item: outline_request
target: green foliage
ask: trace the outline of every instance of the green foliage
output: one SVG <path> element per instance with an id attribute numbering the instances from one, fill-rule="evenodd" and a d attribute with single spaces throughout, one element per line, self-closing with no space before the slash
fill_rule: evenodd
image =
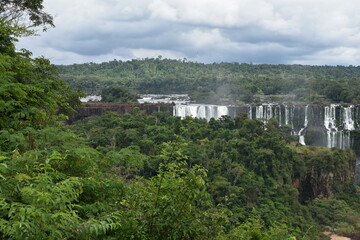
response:
<path id="1" fill-rule="evenodd" d="M 43 5 L 43 0 L 2 0 L 0 3 L 0 17 L 13 22 L 16 27 L 21 26 L 29 28 L 30 27 L 43 26 L 43 30 L 47 30 L 47 26 L 54 27 L 53 21 L 53 17 L 43 11 L 44 6 Z"/>
<path id="2" fill-rule="evenodd" d="M 136 239 L 213 239 L 222 233 L 221 227 L 226 220 L 226 217 L 221 211 L 211 208 L 211 202 L 209 196 L 206 191 L 205 184 L 206 170 L 198 166 L 195 166 L 189 169 L 185 162 L 161 164 L 157 175 L 147 180 L 143 179 L 139 179 L 133 182 L 128 198 L 122 203 L 127 209 L 131 209 L 130 213 L 135 215 L 139 230 L 135 238 Z M 138 215 L 134 212 L 141 212 L 142 214 Z M 130 238 L 130 236 L 122 236 L 126 238 Z"/>
<path id="3" fill-rule="evenodd" d="M 189 93 L 193 99 L 199 102 L 214 103 L 231 103 L 252 102 L 260 95 L 288 95 L 287 98 L 292 100 L 294 95 L 297 101 L 318 103 L 331 102 L 337 102 L 360 103 L 360 66 L 318 66 L 284 65 L 221 63 L 206 64 L 179 60 L 154 58 L 147 58 L 140 60 L 120 61 L 116 60 L 98 64 L 94 63 L 76 64 L 65 66 L 58 66 L 61 73 L 61 77 L 73 86 L 77 86 L 82 90 L 90 94 L 95 92 L 100 93 L 101 88 L 114 84 L 119 84 L 133 89 L 140 93 Z"/>
<path id="4" fill-rule="evenodd" d="M 16 154 L 11 158 L 7 160 L 9 167 L 7 172 L 1 181 L 0 193 L 0 211 L 1 215 L 0 228 L 0 235 L 9 239 L 53 239 L 66 238 L 72 235 L 74 228 L 79 220 L 74 209 L 74 201 L 78 198 L 82 191 L 80 179 L 72 177 L 60 180 L 58 179 L 56 170 L 51 167 L 50 162 L 58 158 L 57 152 L 45 159 L 37 159 L 38 155 L 31 154 L 21 155 Z M 20 159 L 27 162 L 27 171 L 19 171 L 19 168 L 9 163 Z"/>
<path id="5" fill-rule="evenodd" d="M 14 45 L 15 37 L 22 34 L 23 30 L 14 28 L 6 21 L 0 20 L 0 29 L 2 36 L 0 39 L 0 86 L 0 129 L 12 129 L 19 130 L 30 126 L 36 128 L 41 128 L 53 123 L 57 120 L 67 118 L 58 112 L 67 113 L 72 111 L 73 106 L 79 103 L 79 101 L 71 101 L 76 94 L 62 81 L 58 79 L 57 69 L 46 59 L 42 58 L 31 59 L 31 53 L 25 50 L 16 53 Z"/>
<path id="6" fill-rule="evenodd" d="M 251 218 L 246 222 L 235 228 L 226 236 L 226 239 L 231 240 L 243 239 L 252 240 L 296 240 L 296 237 L 291 234 L 286 226 L 287 225 L 276 224 L 268 229 L 261 220 L 257 218 Z"/>
<path id="7" fill-rule="evenodd" d="M 325 226 L 330 226 L 335 227 L 337 223 L 338 222 L 342 222 L 345 220 L 346 216 L 351 215 L 352 211 L 346 202 L 341 200 L 331 199 L 315 199 L 315 200 L 311 205 L 311 209 L 315 217 L 319 223 Z"/>
<path id="8" fill-rule="evenodd" d="M 101 92 L 102 100 L 104 102 L 114 102 L 123 103 L 136 102 L 138 98 L 138 95 L 135 94 L 126 88 L 122 86 L 109 86 L 104 88 L 103 88 Z"/>
<path id="9" fill-rule="evenodd" d="M 319 228 L 310 208 L 298 200 L 310 199 L 308 193 L 315 193 L 320 189 L 332 195 L 345 190 L 347 185 L 352 183 L 354 154 L 347 150 L 329 149 L 313 147 L 295 147 L 291 142 L 292 138 L 287 137 L 269 121 L 266 131 L 261 122 L 240 117 L 234 120 L 228 117 L 208 122 L 198 119 L 186 118 L 182 120 L 175 117 L 162 117 L 154 121 L 155 116 L 146 116 L 136 113 L 121 115 L 109 113 L 102 116 L 89 118 L 74 124 L 72 128 L 80 134 L 86 133 L 89 142 L 106 153 L 106 161 L 109 166 L 115 164 L 111 171 L 127 180 L 142 176 L 153 181 L 159 177 L 158 171 L 162 169 L 163 164 L 183 162 L 188 169 L 198 164 L 207 170 L 207 179 L 209 183 L 206 189 L 216 207 L 217 211 L 225 209 L 229 221 L 223 225 L 223 229 L 227 229 L 225 233 L 256 215 L 261 219 L 264 232 L 271 231 L 272 227 L 276 226 L 274 232 L 283 233 L 287 236 L 295 236 L 300 238 L 319 239 Z M 109 141 L 109 130 L 113 131 L 112 136 L 123 136 L 124 131 L 136 132 L 136 137 L 128 138 L 120 144 L 120 138 L 115 147 L 94 140 L 103 138 L 105 143 Z M 331 175 L 334 179 L 320 178 L 316 185 L 307 185 L 308 177 L 313 173 L 316 168 L 322 173 Z M 137 224 L 138 220 L 134 220 L 130 225 L 140 229 L 143 239 L 149 229 Z M 136 183 L 142 188 L 143 181 L 147 187 L 152 185 L 144 179 L 137 179 Z M 101 131 L 91 132 L 98 127 Z M 143 213 L 151 210 L 138 210 Z M 174 176 L 171 182 L 175 183 Z M 282 227 L 286 225 L 288 230 Z M 163 220 L 157 219 L 158 223 Z"/>
<path id="10" fill-rule="evenodd" d="M 347 186 L 347 184 L 354 181 L 355 167 L 356 157 L 353 151 L 349 149 L 343 150 L 332 148 L 332 149 L 309 146 L 305 146 L 296 149 L 306 166 L 306 175 L 303 176 L 303 180 L 300 187 L 303 188 L 302 194 L 300 195 L 301 201 L 311 200 L 321 195 L 328 197 L 332 196 L 336 192 L 342 192 Z"/>
<path id="11" fill-rule="evenodd" d="M 111 170 L 118 175 L 120 175 L 124 178 L 129 178 L 131 179 L 142 174 L 144 168 L 144 164 L 147 162 L 148 158 L 146 155 L 140 153 L 140 148 L 137 146 L 131 146 L 122 149 L 118 152 L 114 152 L 112 151 L 107 153 L 106 158 L 110 161 L 108 165 L 112 167 Z"/>

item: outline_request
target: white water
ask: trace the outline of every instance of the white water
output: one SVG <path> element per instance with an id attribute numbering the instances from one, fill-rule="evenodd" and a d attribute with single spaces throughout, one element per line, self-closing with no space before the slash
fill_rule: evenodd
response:
<path id="1" fill-rule="evenodd" d="M 285 109 L 285 125 L 289 125 L 289 107 L 286 105 L 284 105 Z"/>
<path id="2" fill-rule="evenodd" d="M 255 107 L 255 113 L 256 111 L 255 118 L 260 120 L 264 122 L 266 124 L 270 119 L 274 118 L 278 119 L 280 127 L 281 125 L 281 110 L 280 105 L 270 104 L 263 104 Z"/>
<path id="3" fill-rule="evenodd" d="M 306 105 L 305 109 L 305 113 L 304 126 L 298 133 L 297 135 L 299 136 L 299 143 L 303 145 L 306 145 L 305 140 L 305 134 L 304 136 L 303 131 L 307 128 L 308 124 L 308 105 Z"/>
<path id="4" fill-rule="evenodd" d="M 330 106 L 326 106 L 324 110 L 325 110 L 324 115 L 324 126 L 327 131 L 327 142 L 326 147 L 330 148 L 332 147 L 336 147 L 337 139 L 337 134 L 338 130 L 336 127 L 335 120 L 336 122 L 336 106 L 338 105 L 332 104 Z"/>
<path id="5" fill-rule="evenodd" d="M 357 129 L 358 127 L 355 121 L 356 110 L 355 106 L 351 105 L 347 107 L 343 107 L 332 103 L 330 106 L 325 106 L 323 110 L 324 115 L 323 122 L 326 137 L 324 146 L 329 147 L 347 148 L 351 147 L 350 131 Z M 299 137 L 299 142 L 305 146 L 305 131 L 309 124 L 309 115 L 308 106 L 305 107 L 304 121 L 294 121 L 300 117 L 294 115 L 299 113 L 297 106 L 289 105 L 282 105 L 271 103 L 254 106 L 248 105 L 247 114 L 250 119 L 254 118 L 262 121 L 266 124 L 271 118 L 275 118 L 279 121 L 279 126 L 286 125 L 292 129 L 291 134 Z M 212 118 L 217 119 L 224 115 L 229 115 L 229 108 L 226 106 L 198 104 L 190 104 L 190 99 L 188 95 L 184 94 L 158 95 L 151 94 L 146 95 L 142 95 L 138 102 L 142 103 L 146 102 L 157 103 L 175 103 L 173 111 L 173 115 L 183 118 L 187 116 L 191 116 L 195 118 L 203 118 L 209 120 Z"/>
<path id="6" fill-rule="evenodd" d="M 248 114 L 248 118 L 251 119 L 252 119 L 252 106 L 250 105 L 247 106 L 249 107 Z"/>
<path id="7" fill-rule="evenodd" d="M 182 119 L 188 116 L 190 116 L 194 118 L 206 118 L 204 119 L 209 120 L 212 118 L 217 119 L 221 118 L 221 116 L 227 115 L 229 114 L 228 107 L 226 106 L 213 105 L 195 104 L 190 104 L 186 105 L 175 105 L 173 109 L 173 115 L 181 117 Z"/>
<path id="8" fill-rule="evenodd" d="M 351 144 L 350 132 L 348 132 L 356 129 L 355 118 L 355 107 L 352 105 L 348 107 L 343 107 L 332 103 L 330 106 L 324 106 L 324 121 L 323 125 L 325 129 L 325 133 L 326 137 L 325 142 L 325 146 L 329 148 L 335 147 L 342 148 L 350 148 L 352 143 Z M 282 105 L 268 104 L 263 104 L 255 107 L 255 118 L 267 123 L 269 119 L 274 118 L 278 119 L 279 127 L 283 124 L 290 126 L 292 130 L 291 134 L 299 137 L 299 141 L 302 145 L 306 145 L 305 138 L 305 131 L 309 124 L 309 105 L 305 106 L 304 113 L 304 120 L 300 130 L 294 130 L 299 128 L 299 123 L 295 123 L 298 125 L 294 127 L 295 112 L 295 106 L 283 105 L 284 115 L 282 117 Z M 249 104 L 248 114 L 249 118 L 252 119 L 252 108 Z M 340 111 L 340 115 L 336 115 L 337 111 Z"/>
<path id="9" fill-rule="evenodd" d="M 344 130 L 349 130 L 347 131 L 355 130 L 354 117 L 354 106 L 352 105 L 348 107 L 343 107 L 343 114 Z"/>
<path id="10" fill-rule="evenodd" d="M 326 146 L 329 148 L 335 147 L 342 148 L 350 148 L 351 144 L 350 131 L 355 130 L 354 113 L 354 106 L 344 107 L 333 104 L 325 107 L 324 118 L 324 126 L 327 132 L 327 137 Z M 340 112 L 338 117 L 341 119 L 336 119 L 336 109 L 338 108 Z"/>
<path id="11" fill-rule="evenodd" d="M 80 98 L 80 101 L 83 102 L 97 102 L 101 101 L 102 97 L 99 95 L 100 96 L 96 95 L 90 95 L 83 98 Z"/>
<path id="12" fill-rule="evenodd" d="M 188 94 L 142 94 L 138 100 L 139 103 L 169 103 L 169 104 L 173 103 L 178 104 L 185 104 L 190 102 L 190 96 L 189 98 Z"/>

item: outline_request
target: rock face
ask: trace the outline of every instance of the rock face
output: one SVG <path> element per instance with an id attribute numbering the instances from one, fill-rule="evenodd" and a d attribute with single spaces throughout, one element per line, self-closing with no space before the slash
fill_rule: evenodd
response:
<path id="1" fill-rule="evenodd" d="M 331 196 L 336 192 L 342 191 L 349 183 L 353 182 L 355 170 L 355 165 L 356 157 L 353 151 L 349 149 L 344 151 L 336 148 L 316 148 L 313 146 L 304 146 L 300 148 L 295 148 L 299 156 L 305 164 L 304 169 L 305 167 L 304 175 L 301 177 L 298 185 L 301 189 L 299 198 L 303 202 L 313 199 L 321 195 L 327 197 Z"/>

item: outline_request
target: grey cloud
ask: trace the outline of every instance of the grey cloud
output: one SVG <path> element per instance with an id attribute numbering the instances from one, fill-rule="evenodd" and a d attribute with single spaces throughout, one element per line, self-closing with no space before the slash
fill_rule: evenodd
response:
<path id="1" fill-rule="evenodd" d="M 102 61 L 111 60 L 115 57 L 123 59 L 128 59 L 136 56 L 135 51 L 144 54 L 168 53 L 172 56 L 183 56 L 189 59 L 204 62 L 236 61 L 241 62 L 268 63 L 353 64 L 358 61 L 357 54 L 359 52 L 360 32 L 359 28 L 355 26 L 360 20 L 353 8 L 359 8 L 350 4 L 343 6 L 338 14 L 336 2 L 342 3 L 338 0 L 334 0 L 327 8 L 331 15 L 322 12 L 322 1 L 304 4 L 299 0 L 293 3 L 283 0 L 276 0 L 272 5 L 267 1 L 262 0 L 246 1 L 245 6 L 235 1 L 224 0 L 222 4 L 224 8 L 217 11 L 218 4 L 214 2 L 208 6 L 205 0 L 171 0 L 167 1 L 143 0 L 132 1 L 128 0 L 105 0 L 97 4 L 95 0 L 89 0 L 86 6 L 79 0 L 63 0 L 75 2 L 76 9 L 62 7 L 57 13 L 56 23 L 57 27 L 46 33 L 42 33 L 40 37 L 22 41 L 19 46 L 28 48 L 38 55 L 53 54 L 52 59 L 53 63 L 65 63 L 70 64 L 77 61 Z M 172 12 L 167 12 L 166 3 L 181 8 Z M 60 3 L 53 3 L 49 1 L 49 5 L 61 7 Z M 302 10 L 297 12 L 293 6 L 298 7 L 304 5 Z M 315 6 L 308 12 L 306 11 L 309 6 Z M 153 6 L 164 7 L 158 10 Z M 262 9 L 257 9 L 258 2 Z M 196 11 L 191 10 L 195 5 Z M 194 14 L 201 12 L 201 16 Z M 236 8 L 231 8 L 234 3 Z"/>
<path id="2" fill-rule="evenodd" d="M 181 49 L 182 43 L 178 37 L 180 31 L 181 32 L 191 28 L 180 24 L 165 23 L 153 21 L 144 22 L 125 22 L 115 23 L 113 27 L 106 30 L 100 27 L 94 26 L 92 29 L 90 26 L 74 29 L 62 38 L 60 36 L 56 38 L 51 37 L 47 38 L 46 44 L 56 49 L 72 52 L 83 55 L 90 55 L 107 54 L 120 47 L 132 49 L 137 48 L 160 49 L 170 49 L 177 50 Z"/>

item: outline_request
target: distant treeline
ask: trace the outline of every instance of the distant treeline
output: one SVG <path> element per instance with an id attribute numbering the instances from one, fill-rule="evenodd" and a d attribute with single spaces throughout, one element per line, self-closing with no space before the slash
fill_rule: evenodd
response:
<path id="1" fill-rule="evenodd" d="M 61 74 L 61 78 L 88 94 L 95 93 L 100 93 L 102 88 L 113 85 L 120 85 L 131 89 L 139 93 L 188 93 L 196 100 L 204 102 L 212 102 L 227 101 L 232 103 L 247 102 L 255 102 L 257 95 L 293 95 L 295 100 L 300 102 L 323 103 L 333 102 L 360 103 L 360 66 L 314 66 L 292 65 L 279 65 L 236 63 L 220 63 L 206 64 L 181 60 L 163 59 L 159 57 L 139 60 L 122 61 L 115 60 L 98 64 L 90 63 L 57 66 Z"/>

